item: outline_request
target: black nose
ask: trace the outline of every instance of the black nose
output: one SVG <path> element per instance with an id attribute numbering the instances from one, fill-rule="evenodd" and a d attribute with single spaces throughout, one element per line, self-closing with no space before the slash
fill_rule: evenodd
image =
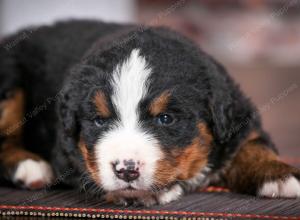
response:
<path id="1" fill-rule="evenodd" d="M 121 164 L 118 162 L 113 165 L 114 172 L 116 176 L 120 179 L 125 180 L 123 181 L 130 182 L 136 180 L 140 176 L 139 169 L 135 162 L 132 160 L 124 160 L 122 164 Z"/>

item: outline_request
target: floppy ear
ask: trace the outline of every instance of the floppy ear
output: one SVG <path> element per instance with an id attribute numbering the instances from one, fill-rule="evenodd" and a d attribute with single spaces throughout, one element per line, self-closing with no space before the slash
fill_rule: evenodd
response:
<path id="1" fill-rule="evenodd" d="M 66 89 L 61 92 L 59 101 L 58 102 L 58 111 L 59 119 L 62 124 L 64 131 L 67 136 L 73 137 L 77 134 L 78 130 L 78 127 L 76 117 L 76 111 L 74 101 L 71 95 L 72 90 L 70 89 Z"/>
<path id="2" fill-rule="evenodd" d="M 212 130 L 215 136 L 217 141 L 222 144 L 229 141 L 231 134 L 232 119 L 231 119 L 234 106 L 230 105 L 231 98 L 227 95 L 225 94 L 221 94 L 217 91 L 216 93 L 212 95 L 212 97 L 210 101 L 210 108 L 213 127 L 212 125 Z"/>
<path id="3" fill-rule="evenodd" d="M 234 138 L 238 138 L 238 136 L 243 136 L 253 125 L 257 120 L 253 120 L 253 117 L 258 118 L 255 109 L 248 98 L 246 98 L 239 88 L 230 77 L 225 69 L 220 65 L 216 63 L 216 69 L 217 73 L 215 74 L 211 83 L 211 96 L 209 102 L 209 107 L 211 112 L 212 128 L 216 141 L 220 144 L 225 144 L 231 142 Z"/>

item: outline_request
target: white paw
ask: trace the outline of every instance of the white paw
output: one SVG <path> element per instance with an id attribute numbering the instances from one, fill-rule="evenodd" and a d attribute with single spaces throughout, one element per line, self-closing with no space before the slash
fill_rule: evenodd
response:
<path id="1" fill-rule="evenodd" d="M 174 185 L 170 190 L 163 192 L 162 193 L 158 198 L 159 204 L 163 205 L 169 203 L 178 199 L 183 195 L 183 189 L 178 185 Z"/>
<path id="2" fill-rule="evenodd" d="M 14 182 L 20 184 L 24 187 L 30 189 L 39 189 L 45 187 L 46 185 L 51 183 L 53 179 L 53 173 L 52 169 L 48 163 L 44 161 L 35 161 L 30 159 L 26 159 L 28 160 L 21 161 L 18 165 L 13 178 Z"/>
<path id="3" fill-rule="evenodd" d="M 300 182 L 293 176 L 290 177 L 284 180 L 279 180 L 271 182 L 264 183 L 259 192 L 258 191 L 259 196 L 269 197 L 276 198 L 293 198 L 300 197 Z"/>

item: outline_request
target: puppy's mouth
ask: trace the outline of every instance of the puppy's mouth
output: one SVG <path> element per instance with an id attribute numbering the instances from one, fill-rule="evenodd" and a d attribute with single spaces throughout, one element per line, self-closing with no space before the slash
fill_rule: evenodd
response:
<path id="1" fill-rule="evenodd" d="M 146 197 L 153 196 L 157 193 L 152 192 L 148 190 L 143 190 L 135 189 L 131 187 L 128 187 L 128 188 L 111 191 L 107 192 L 106 197 L 110 198 L 113 197 L 120 197 L 128 199 L 133 199 Z"/>
<path id="2" fill-rule="evenodd" d="M 134 181 L 135 182 L 130 182 L 123 185 L 113 190 L 109 190 L 111 191 L 120 192 L 122 191 L 131 192 L 146 191 L 144 192 L 148 191 L 148 192 L 152 191 L 150 186 L 149 188 L 147 187 L 139 186 L 139 183 Z"/>
<path id="3" fill-rule="evenodd" d="M 132 187 L 127 187 L 127 188 L 116 190 L 112 192 L 117 192 L 123 194 L 133 194 L 131 195 L 135 194 L 146 193 L 146 192 L 148 193 L 151 191 L 147 190 L 136 189 Z"/>
<path id="4" fill-rule="evenodd" d="M 130 185 L 128 187 L 123 190 L 138 190 Z"/>
<path id="5" fill-rule="evenodd" d="M 148 194 L 155 194 L 160 193 L 160 192 L 170 188 L 175 184 L 177 183 L 175 182 L 171 182 L 162 186 L 161 186 L 154 184 L 150 185 L 152 186 L 144 187 L 139 185 L 139 183 L 134 181 L 135 182 L 130 182 L 126 184 L 126 185 L 116 189 L 108 191 L 109 192 L 121 192 L 133 194 L 147 193 Z"/>

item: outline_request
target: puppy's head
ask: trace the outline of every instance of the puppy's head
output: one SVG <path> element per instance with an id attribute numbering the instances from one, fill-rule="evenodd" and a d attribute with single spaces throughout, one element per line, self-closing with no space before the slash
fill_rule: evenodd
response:
<path id="1" fill-rule="evenodd" d="M 208 98 L 210 94 L 210 86 L 208 82 L 207 67 L 206 61 L 200 57 L 197 50 L 191 50 L 192 46 L 189 42 L 182 43 L 182 40 L 151 32 L 142 34 L 131 42 L 120 48 L 105 48 L 95 53 L 82 65 L 76 66 L 66 83 L 59 109 L 66 133 L 77 141 L 74 150 L 80 152 L 83 163 L 83 168 L 97 185 L 106 191 L 130 191 L 153 192 L 169 187 L 178 182 L 198 180 L 202 172 L 208 165 L 208 157 L 213 139 L 209 126 L 211 110 L 208 106 Z"/>

